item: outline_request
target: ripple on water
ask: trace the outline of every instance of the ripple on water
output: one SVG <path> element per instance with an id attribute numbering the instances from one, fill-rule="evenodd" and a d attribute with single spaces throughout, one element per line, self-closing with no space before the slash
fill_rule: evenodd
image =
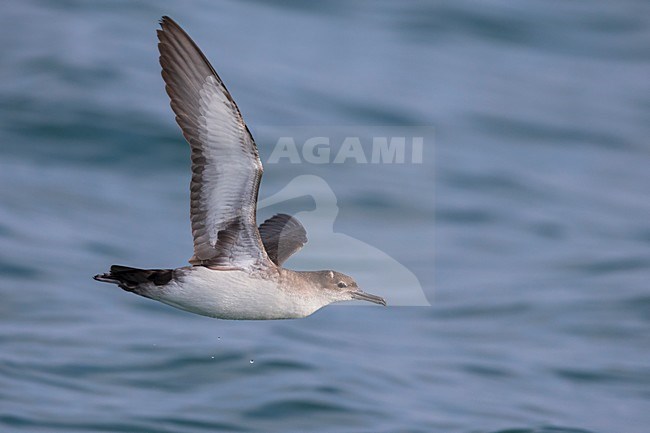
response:
<path id="1" fill-rule="evenodd" d="M 531 428 L 517 428 L 501 430 L 493 432 L 491 433 L 599 433 L 594 431 L 577 428 L 564 427 L 548 426 L 549 427 Z"/>
<path id="2" fill-rule="evenodd" d="M 0 276 L 7 278 L 11 278 L 25 280 L 37 280 L 41 275 L 41 273 L 37 267 L 27 264 L 23 263 L 17 263 L 4 259 L 0 259 Z"/>

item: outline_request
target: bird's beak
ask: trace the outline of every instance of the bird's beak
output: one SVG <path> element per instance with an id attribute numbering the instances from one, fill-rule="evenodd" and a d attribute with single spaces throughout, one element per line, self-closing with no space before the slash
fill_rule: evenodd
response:
<path id="1" fill-rule="evenodd" d="M 381 297 L 379 296 L 370 294 L 359 290 L 360 291 L 352 292 L 351 295 L 352 299 L 358 300 L 362 300 L 371 302 L 385 306 L 387 305 L 386 301 Z"/>

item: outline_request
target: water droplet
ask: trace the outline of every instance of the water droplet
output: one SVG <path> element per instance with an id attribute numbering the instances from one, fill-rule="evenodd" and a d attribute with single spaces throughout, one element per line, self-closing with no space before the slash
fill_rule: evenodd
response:
<path id="1" fill-rule="evenodd" d="M 252 358 L 249 362 L 251 363 L 249 364 L 253 364 L 254 362 L 254 361 Z"/>
<path id="2" fill-rule="evenodd" d="M 212 356 L 211 355 L 211 359 L 214 359 L 216 357 Z"/>
<path id="3" fill-rule="evenodd" d="M 216 338 L 219 340 L 222 338 L 219 336 Z"/>

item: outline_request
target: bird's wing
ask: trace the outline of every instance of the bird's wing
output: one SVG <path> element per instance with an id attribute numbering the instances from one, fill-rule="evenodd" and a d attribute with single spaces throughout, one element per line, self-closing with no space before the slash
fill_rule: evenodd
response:
<path id="1" fill-rule="evenodd" d="M 270 218 L 260 225 L 259 230 L 265 249 L 269 257 L 276 265 L 280 266 L 284 262 L 292 255 L 301 249 L 307 241 L 306 232 L 301 223 L 294 217 L 284 214 L 278 214 Z"/>
<path id="2" fill-rule="evenodd" d="M 162 29 L 157 31 L 162 74 L 176 119 L 191 148 L 192 174 L 190 191 L 191 205 L 191 224 L 194 243 L 194 256 L 189 260 L 191 264 L 242 268 L 246 269 L 270 265 L 256 225 L 256 207 L 259 185 L 263 170 L 256 146 L 236 104 L 216 72 L 199 48 L 177 23 L 168 17 L 163 17 L 160 24 Z"/>

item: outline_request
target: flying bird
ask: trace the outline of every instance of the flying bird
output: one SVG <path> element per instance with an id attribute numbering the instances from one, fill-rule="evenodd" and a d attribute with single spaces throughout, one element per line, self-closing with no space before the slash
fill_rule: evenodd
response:
<path id="1" fill-rule="evenodd" d="M 276 214 L 257 227 L 256 214 L 258 192 L 263 170 L 255 142 L 235 102 L 219 76 L 195 43 L 179 25 L 169 17 L 164 16 L 157 31 L 162 75 L 173 112 L 191 151 L 190 215 L 194 249 L 189 266 L 172 269 L 141 269 L 118 265 L 112 265 L 109 272 L 93 276 L 95 280 L 116 284 L 122 289 L 196 314 L 223 319 L 261 320 L 303 318 L 334 302 L 361 299 L 386 306 L 384 298 L 362 291 L 352 277 L 332 270 L 296 271 L 283 268 L 283 263 L 307 242 L 305 229 L 297 219 L 285 214 Z"/>

